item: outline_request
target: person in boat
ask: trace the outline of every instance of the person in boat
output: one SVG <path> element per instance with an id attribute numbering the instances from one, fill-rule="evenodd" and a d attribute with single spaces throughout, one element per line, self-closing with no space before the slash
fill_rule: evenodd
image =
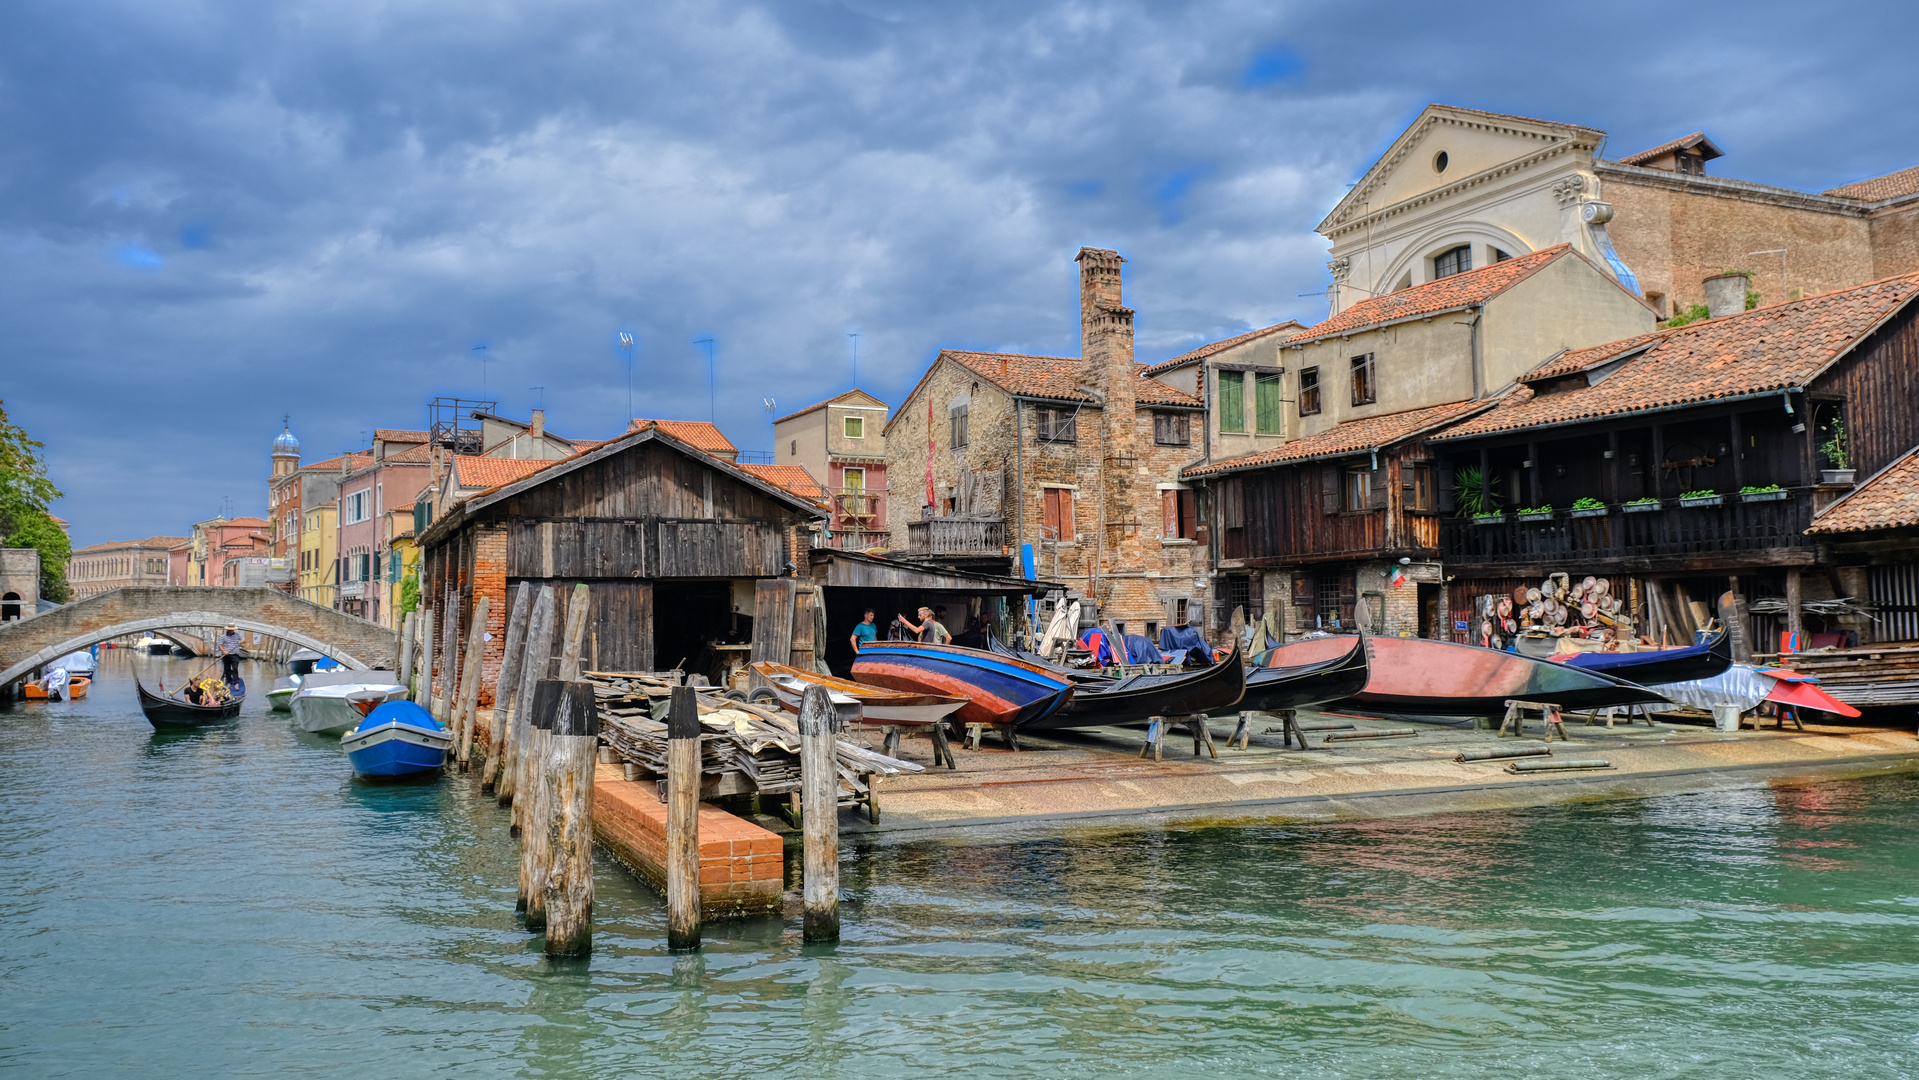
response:
<path id="1" fill-rule="evenodd" d="M 216 644 L 221 655 L 223 681 L 230 684 L 238 681 L 238 675 L 239 654 L 243 646 L 243 639 L 235 624 L 230 623 L 225 626 L 223 635 L 217 640 Z"/>
<path id="2" fill-rule="evenodd" d="M 874 609 L 865 609 L 860 623 L 855 626 L 849 639 L 856 654 L 862 650 L 864 644 L 876 640 L 877 636 L 876 613 Z"/>
<path id="3" fill-rule="evenodd" d="M 190 682 L 184 691 L 184 697 L 190 704 L 197 705 L 207 704 L 204 693 L 197 682 Z"/>

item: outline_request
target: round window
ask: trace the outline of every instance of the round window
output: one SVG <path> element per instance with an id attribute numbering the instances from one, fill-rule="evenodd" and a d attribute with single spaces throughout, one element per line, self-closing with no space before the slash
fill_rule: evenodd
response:
<path id="1" fill-rule="evenodd" d="M 1442 173 L 1446 171 L 1449 163 L 1449 159 L 1448 155 L 1445 151 L 1441 151 L 1433 158 L 1433 167 L 1436 173 Z"/>

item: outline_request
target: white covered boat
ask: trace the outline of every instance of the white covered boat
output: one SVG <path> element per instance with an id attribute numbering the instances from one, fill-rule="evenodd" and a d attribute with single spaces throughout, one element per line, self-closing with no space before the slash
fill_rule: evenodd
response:
<path id="1" fill-rule="evenodd" d="M 339 735 L 356 728 L 371 710 L 388 701 L 404 699 L 406 691 L 392 671 L 360 670 L 340 670 L 312 673 L 302 677 L 302 684 L 290 701 L 294 727 L 307 732 Z"/>

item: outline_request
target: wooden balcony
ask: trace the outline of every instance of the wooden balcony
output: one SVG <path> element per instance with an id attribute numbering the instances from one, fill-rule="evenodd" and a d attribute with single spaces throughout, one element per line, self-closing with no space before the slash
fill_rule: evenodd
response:
<path id="1" fill-rule="evenodd" d="M 1811 563 L 1815 543 L 1804 532 L 1811 522 L 1811 489 L 1794 487 L 1786 500 L 1750 502 L 1735 494 L 1723 495 L 1718 506 L 1682 507 L 1677 499 L 1666 498 L 1658 510 L 1631 512 L 1619 504 L 1609 505 L 1604 516 L 1572 516 L 1572 512 L 1557 509 L 1546 520 L 1522 521 L 1511 512 L 1498 524 L 1457 518 L 1444 520 L 1441 531 L 1442 554 L 1450 568 L 1537 569 L 1652 570 Z"/>
<path id="2" fill-rule="evenodd" d="M 1005 525 L 1003 520 L 983 520 L 952 518 L 934 518 L 907 523 L 908 552 L 915 555 L 960 555 L 999 556 L 1004 554 Z"/>
<path id="3" fill-rule="evenodd" d="M 832 528 L 830 537 L 816 534 L 815 546 L 840 550 L 863 551 L 873 548 L 885 548 L 891 545 L 891 532 L 836 525 Z"/>

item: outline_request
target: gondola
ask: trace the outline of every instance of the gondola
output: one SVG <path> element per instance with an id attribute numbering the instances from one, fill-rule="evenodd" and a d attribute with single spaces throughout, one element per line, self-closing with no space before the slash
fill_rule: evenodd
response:
<path id="1" fill-rule="evenodd" d="M 1025 726 L 1047 718 L 1069 702 L 1076 690 L 1073 681 L 1044 666 L 978 649 L 907 641 L 876 641 L 863 645 L 851 668 L 857 681 L 906 692 L 968 698 L 955 715 L 957 722 Z"/>
<path id="2" fill-rule="evenodd" d="M 1174 674 L 1134 674 L 1100 685 L 1087 683 L 1076 686 L 1071 700 L 1050 715 L 1022 726 L 1026 731 L 1144 723 L 1155 717 L 1183 717 L 1228 709 L 1240 703 L 1247 686 L 1246 671 L 1236 644 L 1231 655 L 1208 668 Z"/>
<path id="3" fill-rule="evenodd" d="M 234 696 L 222 704 L 210 706 L 196 705 L 181 699 L 153 694 L 146 690 L 136 674 L 136 688 L 143 713 L 155 728 L 172 728 L 195 727 L 222 722 L 237 716 L 244 700 L 245 688 L 243 682 L 239 682 Z"/>
<path id="4" fill-rule="evenodd" d="M 1369 638 L 1363 634 L 1356 637 L 1347 653 L 1335 658 L 1281 667 L 1257 666 L 1247 675 L 1245 695 L 1237 706 L 1242 711 L 1270 712 L 1285 709 L 1293 709 L 1346 699 L 1364 690 L 1370 678 L 1371 651 L 1368 647 Z"/>
<path id="5" fill-rule="evenodd" d="M 1360 706 L 1385 712 L 1466 716 L 1502 715 L 1507 699 L 1540 702 L 1577 710 L 1660 702 L 1665 699 L 1650 689 L 1600 672 L 1479 647 L 1429 639 L 1373 637 L 1368 681 L 1363 689 L 1346 700 Z M 1289 667 L 1315 663 L 1351 653 L 1353 638 L 1337 634 L 1279 646 L 1260 655 L 1261 667 Z"/>
<path id="6" fill-rule="evenodd" d="M 1632 652 L 1586 652 L 1565 656 L 1563 663 L 1644 685 L 1691 681 L 1712 678 L 1728 670 L 1733 662 L 1730 637 L 1723 629 L 1709 642 L 1682 648 Z"/>

